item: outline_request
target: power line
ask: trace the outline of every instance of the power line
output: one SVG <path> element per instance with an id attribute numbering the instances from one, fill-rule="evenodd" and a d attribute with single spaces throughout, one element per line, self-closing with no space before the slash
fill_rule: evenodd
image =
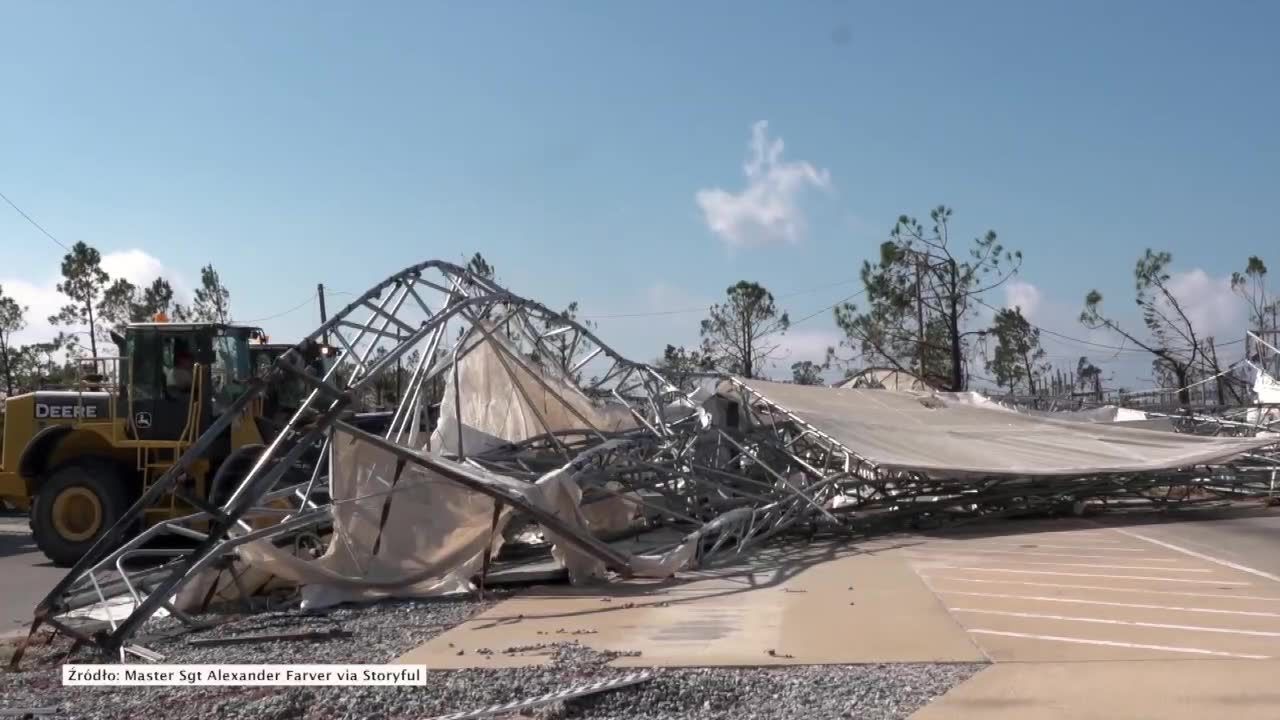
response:
<path id="1" fill-rule="evenodd" d="M 839 305 L 848 301 L 866 292 L 865 288 L 849 295 L 834 303 L 791 323 L 790 326 L 795 326 L 832 309 Z"/>
<path id="2" fill-rule="evenodd" d="M 290 314 L 299 310 L 316 300 L 315 296 L 309 296 L 306 300 L 291 308 L 265 317 L 243 320 L 235 320 L 232 322 L 241 323 L 255 323 L 275 319 Z"/>
<path id="3" fill-rule="evenodd" d="M 1030 326 L 1046 334 L 1076 343 L 1120 352 L 1143 353 L 1150 352 L 1139 348 L 1131 348 L 1095 342 L 1074 337 L 1045 328 L 1028 322 Z M 1212 343 L 1214 348 L 1225 347 L 1243 342 L 1244 338 L 1222 343 Z M 980 298 L 974 298 L 976 302 L 994 311 L 1000 312 L 1001 308 L 994 307 Z"/>
<path id="4" fill-rule="evenodd" d="M 71 252 L 70 248 L 48 231 L 0 191 L 0 197 L 11 207 L 32 225 L 47 237 L 66 251 Z"/>
<path id="5" fill-rule="evenodd" d="M 290 308 L 268 316 L 259 318 L 244 320 L 233 320 L 233 322 L 242 323 L 252 323 L 261 322 L 278 318 L 300 310 L 308 304 L 316 300 L 315 295 L 309 295 L 305 300 Z M 352 293 L 345 291 L 328 290 L 326 287 L 326 295 L 352 295 Z"/>
<path id="6" fill-rule="evenodd" d="M 710 306 L 700 306 L 672 310 L 628 313 L 582 315 L 583 319 L 611 319 L 666 316 L 693 313 L 706 313 Z M 782 300 L 848 284 L 852 282 L 858 282 L 856 277 L 835 282 L 795 291 L 775 296 L 775 300 Z M 865 291 L 859 291 L 858 295 Z"/>

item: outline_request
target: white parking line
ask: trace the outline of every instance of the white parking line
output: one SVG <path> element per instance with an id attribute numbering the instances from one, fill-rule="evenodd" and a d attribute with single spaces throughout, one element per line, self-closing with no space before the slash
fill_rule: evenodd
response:
<path id="1" fill-rule="evenodd" d="M 938 548 L 936 552 L 942 553 L 965 554 L 983 554 L 1012 555 L 1038 557 L 1058 557 L 1078 559 L 1097 559 L 1112 560 L 1123 559 L 1113 555 L 1098 555 L 1067 553 L 1016 551 L 1012 550 L 968 549 L 950 550 Z M 1142 562 L 1172 563 L 1181 562 L 1177 558 L 1141 558 Z M 924 546 L 918 550 L 912 548 L 912 552 L 926 552 L 936 550 L 928 546 Z"/>
<path id="2" fill-rule="evenodd" d="M 982 547 L 1014 547 L 1024 549 L 1034 549 L 1043 548 L 1100 551 L 1135 552 L 1146 552 L 1145 548 L 1138 548 L 1126 547 L 1119 543 L 1079 544 L 1043 544 L 1033 541 L 1020 543 L 1006 542 L 983 542 L 979 540 L 963 540 L 936 538 L 929 541 L 931 543 L 948 543 L 978 545 Z"/>
<path id="3" fill-rule="evenodd" d="M 1280 602 L 1280 596 L 1229 595 L 1210 593 L 1199 593 L 1182 591 L 1154 590 L 1139 588 L 1117 588 L 1119 587 L 1022 581 L 970 578 L 924 575 L 929 580 L 942 580 L 958 582 L 1055 588 L 1091 590 L 1146 594 L 1171 595 L 1186 597 L 1199 597 L 1232 600 L 1246 600 L 1276 602 Z"/>
<path id="4" fill-rule="evenodd" d="M 981 629 L 972 629 L 969 633 L 1032 639 L 1081 644 L 1140 649 L 1236 658 L 1266 660 L 1270 656 L 1234 653 L 1195 648 L 1176 647 L 1079 638 L 1021 633 Z"/>
<path id="5" fill-rule="evenodd" d="M 1257 611 L 1230 610 L 1211 608 L 1171 606 L 1137 603 L 1128 603 L 1043 596 L 1030 596 L 996 593 L 987 593 L 947 590 L 936 591 L 946 595 L 957 595 L 1003 599 L 1029 600 L 1031 601 L 1081 604 L 1153 610 L 1190 612 L 1232 615 L 1280 618 L 1280 613 Z"/>
<path id="6" fill-rule="evenodd" d="M 1119 528 L 1110 528 L 1116 532 L 1166 548 L 1193 557 L 1274 581 L 1280 583 L 1280 576 L 1243 565 L 1197 552 L 1180 546 Z"/>
<path id="7" fill-rule="evenodd" d="M 1280 632 L 1196 626 L 1110 619 L 1031 613 L 970 608 L 951 608 L 950 612 L 960 612 L 1032 619 L 1041 619 L 1111 625 L 1203 632 L 1264 637 L 1280 637 Z"/>
<path id="8" fill-rule="evenodd" d="M 951 566 L 942 566 L 951 569 L 988 572 L 999 572 L 1059 576 L 1104 578 L 1111 579 L 1142 580 L 1150 580 L 1168 582 L 1221 585 L 1249 586 L 1251 583 L 1239 581 L 1211 580 L 1203 580 L 1146 576 L 1138 576 L 1103 574 L 1012 569 Z"/>
<path id="9" fill-rule="evenodd" d="M 1006 562 L 1025 565 L 1068 567 L 1081 567 L 1111 569 L 1123 569 L 1165 572 L 1192 573 L 1210 573 L 1212 569 L 1198 568 L 1181 568 L 1163 567 L 1118 565 L 1089 563 L 1026 561 L 1015 559 L 1006 559 Z M 947 556 L 952 557 L 962 557 L 964 552 L 957 553 L 938 553 L 937 557 Z"/>

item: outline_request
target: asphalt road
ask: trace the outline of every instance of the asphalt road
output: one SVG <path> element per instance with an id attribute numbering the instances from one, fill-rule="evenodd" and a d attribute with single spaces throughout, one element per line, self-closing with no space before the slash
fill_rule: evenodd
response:
<path id="1" fill-rule="evenodd" d="M 29 532 L 27 516 L 3 513 L 0 517 L 0 636 L 25 633 L 29 627 L 34 606 L 64 574 L 65 570 L 53 566 L 34 545 Z"/>

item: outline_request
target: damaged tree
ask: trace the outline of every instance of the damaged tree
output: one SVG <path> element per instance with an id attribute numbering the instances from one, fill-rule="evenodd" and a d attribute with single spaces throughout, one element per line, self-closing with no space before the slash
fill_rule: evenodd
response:
<path id="1" fill-rule="evenodd" d="M 792 381 L 797 384 L 806 385 L 824 385 L 824 380 L 822 374 L 824 366 L 818 364 L 808 360 L 795 363 L 791 366 L 792 374 Z"/>
<path id="2" fill-rule="evenodd" d="M 852 303 L 843 303 L 834 309 L 836 323 L 847 336 L 841 344 L 857 351 L 872 364 L 886 364 L 904 372 L 912 372 L 931 385 L 961 392 L 965 385 L 966 338 L 984 334 L 986 330 L 966 331 L 964 327 L 984 293 L 1002 285 L 1016 274 L 1022 262 L 1021 253 L 1008 251 L 998 240 L 993 230 L 974 240 L 966 253 L 957 253 L 948 234 L 952 210 L 941 205 L 930 212 L 933 225 L 927 232 L 917 219 L 902 215 L 880 248 L 880 260 L 874 264 L 865 260 L 860 274 L 867 294 L 867 310 L 861 311 Z"/>
<path id="3" fill-rule="evenodd" d="M 726 289 L 726 303 L 711 306 L 709 317 L 701 322 L 702 352 L 719 368 L 749 379 L 757 377 L 777 356 L 780 345 L 776 340 L 777 336 L 784 334 L 791 324 L 786 311 L 779 312 L 771 293 L 760 284 L 743 280 Z"/>
<path id="4" fill-rule="evenodd" d="M 1134 273 L 1136 292 L 1136 303 L 1142 314 L 1143 321 L 1149 332 L 1149 339 L 1143 339 L 1127 331 L 1113 318 L 1103 315 L 1101 305 L 1104 296 L 1096 289 L 1089 292 L 1085 299 L 1085 307 L 1080 316 L 1080 323 L 1091 329 L 1108 329 L 1155 356 L 1154 363 L 1158 371 L 1167 371 L 1176 383 L 1179 403 L 1187 410 L 1191 404 L 1189 385 L 1192 372 L 1202 355 L 1202 344 L 1181 302 L 1169 288 L 1170 275 L 1167 269 L 1172 259 L 1170 252 L 1147 250 L 1136 262 Z"/>
<path id="5" fill-rule="evenodd" d="M 696 384 L 696 377 L 700 374 L 705 374 L 712 371 L 714 366 L 712 360 L 697 349 L 687 349 L 682 346 L 678 347 L 668 344 L 665 348 L 662 356 L 656 361 L 655 366 L 677 387 L 684 391 L 691 391 Z"/>
<path id="6" fill-rule="evenodd" d="M 1231 279 L 1231 289 L 1247 303 L 1250 315 L 1248 320 L 1256 329 L 1259 334 L 1276 329 L 1276 314 L 1280 301 L 1272 300 L 1267 291 L 1266 282 L 1267 269 L 1262 259 L 1252 255 L 1248 260 L 1244 272 L 1233 272 Z"/>
<path id="7" fill-rule="evenodd" d="M 1046 354 L 1040 344 L 1040 331 L 1026 320 L 1019 307 L 1001 309 L 997 312 L 989 335 L 994 336 L 997 343 L 992 356 L 986 363 L 987 370 L 991 372 L 999 385 L 1007 387 L 1012 394 L 1024 383 L 1030 395 L 1036 395 L 1038 391 L 1038 382 L 1048 369 L 1043 360 Z"/>

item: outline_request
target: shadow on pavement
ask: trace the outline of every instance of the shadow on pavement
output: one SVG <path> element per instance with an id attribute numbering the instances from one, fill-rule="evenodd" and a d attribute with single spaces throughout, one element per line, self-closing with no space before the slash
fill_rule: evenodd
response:
<path id="1" fill-rule="evenodd" d="M 39 552 L 30 534 L 26 532 L 0 532 L 0 558 L 4 558 L 23 554 Z"/>
<path id="2" fill-rule="evenodd" d="M 938 529 L 918 532 L 915 536 L 930 538 L 983 538 L 1012 537 L 1033 533 L 1077 532 L 1081 530 L 1100 527 L 1117 528 L 1240 520 L 1275 519 L 1280 532 L 1280 507 L 1264 507 L 1256 505 L 1237 505 L 1229 507 L 1173 509 L 1144 509 L 1090 513 L 1080 517 L 1038 517 L 1002 518 L 974 521 Z"/>

